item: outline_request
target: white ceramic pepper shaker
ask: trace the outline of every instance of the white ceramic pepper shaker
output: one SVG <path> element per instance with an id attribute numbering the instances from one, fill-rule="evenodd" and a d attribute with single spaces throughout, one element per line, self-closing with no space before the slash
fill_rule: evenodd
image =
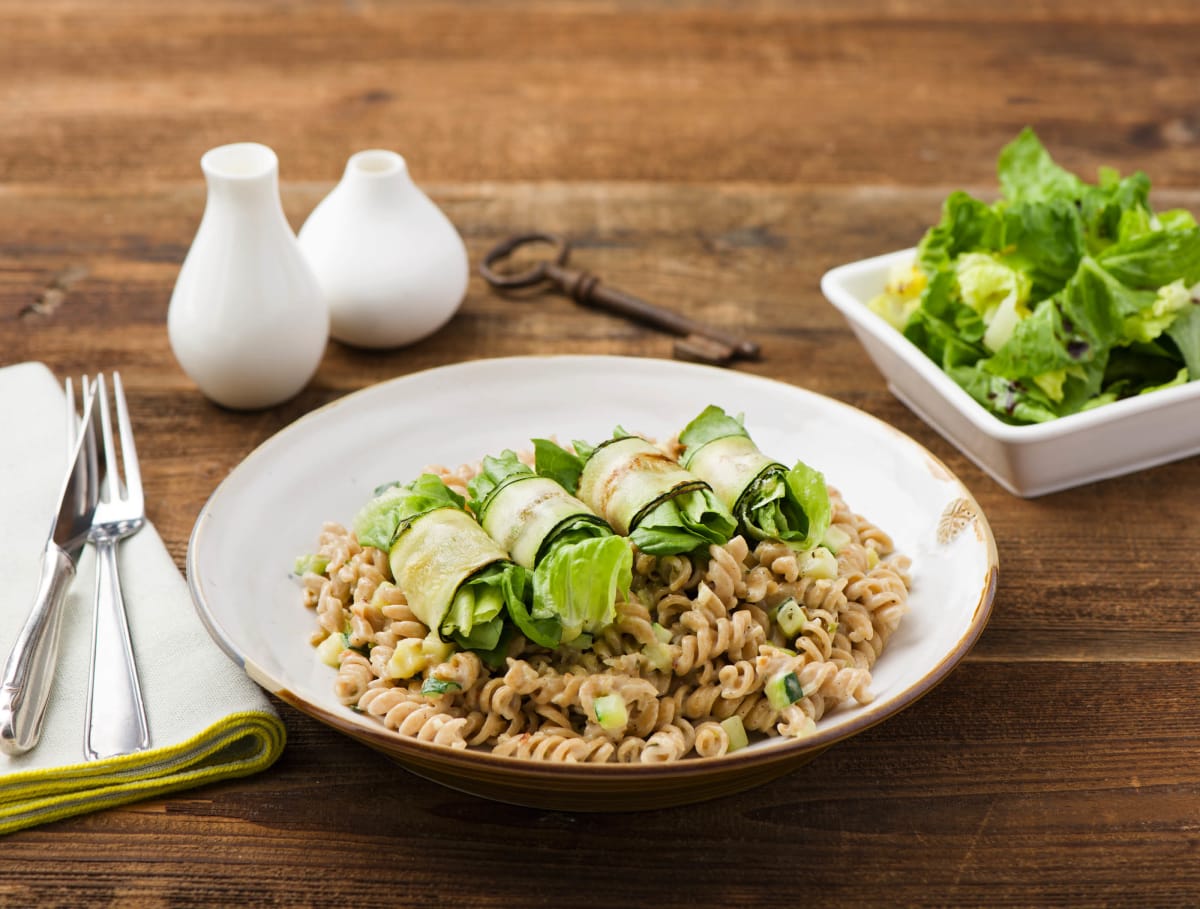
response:
<path id="1" fill-rule="evenodd" d="M 271 149 L 258 143 L 236 143 L 211 149 L 200 159 L 207 185 L 207 200 L 201 223 L 178 276 L 168 309 L 168 334 L 174 354 L 187 375 L 216 403 L 235 409 L 260 409 L 280 403 L 296 395 L 316 373 L 328 340 L 329 314 L 320 287 L 284 214 L 279 194 L 277 157 Z"/>
<path id="2" fill-rule="evenodd" d="M 332 337 L 350 345 L 369 348 L 392 348 L 414 343 L 439 330 L 454 314 L 465 296 L 469 275 L 468 255 L 461 237 L 446 215 L 413 183 L 404 158 L 390 150 L 360 150 L 349 159 L 341 180 L 311 213 L 299 232 L 299 242 L 321 285 L 330 310 Z"/>

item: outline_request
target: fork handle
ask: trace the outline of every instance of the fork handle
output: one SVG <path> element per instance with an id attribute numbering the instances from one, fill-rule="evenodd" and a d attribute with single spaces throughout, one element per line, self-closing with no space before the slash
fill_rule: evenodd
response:
<path id="1" fill-rule="evenodd" d="M 34 605 L 7 660 L 0 688 L 0 750 L 11 755 L 21 754 L 33 748 L 39 740 L 58 657 L 66 591 L 75 574 L 75 565 L 52 539 L 43 554 L 41 578 Z"/>
<path id="2" fill-rule="evenodd" d="M 85 757 L 90 760 L 136 752 L 149 747 L 149 733 L 124 606 L 117 565 L 117 540 L 96 535 L 93 539 L 96 552 L 97 578 L 89 688 L 85 727 Z"/>

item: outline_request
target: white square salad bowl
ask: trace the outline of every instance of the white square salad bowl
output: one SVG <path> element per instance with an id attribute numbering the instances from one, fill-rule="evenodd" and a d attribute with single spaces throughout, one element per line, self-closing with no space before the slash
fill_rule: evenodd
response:
<path id="1" fill-rule="evenodd" d="M 821 280 L 822 293 L 841 312 L 896 396 L 1011 493 L 1024 497 L 1038 496 L 1133 472 L 1200 453 L 1200 381 L 1155 391 L 1040 424 L 1010 425 L 991 414 L 891 325 L 867 307 L 867 303 L 882 291 L 894 268 L 914 260 L 914 248 L 846 264 L 828 271 Z"/>

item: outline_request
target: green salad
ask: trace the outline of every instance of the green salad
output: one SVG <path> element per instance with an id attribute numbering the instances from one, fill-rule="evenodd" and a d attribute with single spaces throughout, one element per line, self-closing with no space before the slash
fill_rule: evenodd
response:
<path id="1" fill-rule="evenodd" d="M 884 292 L 867 304 L 917 346 L 977 401 L 1000 419 L 1013 424 L 1041 423 L 1116 400 L 1200 379 L 1200 228 L 1192 214 L 1180 209 L 1155 212 L 1149 202 L 1150 182 L 1142 171 L 1124 177 L 1106 167 L 1091 184 L 1056 164 L 1032 130 L 1026 128 L 998 157 L 1001 198 L 991 205 L 958 190 L 945 200 L 941 218 L 921 239 L 914 263 L 892 275 Z"/>

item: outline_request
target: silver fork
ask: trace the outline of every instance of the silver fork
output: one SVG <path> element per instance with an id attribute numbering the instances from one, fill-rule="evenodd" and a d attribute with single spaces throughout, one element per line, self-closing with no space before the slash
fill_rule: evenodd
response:
<path id="1" fill-rule="evenodd" d="M 103 443 L 99 456 L 101 484 L 100 497 L 88 538 L 96 550 L 96 594 L 84 750 L 88 761 L 145 750 L 150 742 L 146 717 L 126 615 L 118 568 L 117 545 L 121 540 L 137 532 L 145 523 L 143 493 L 138 459 L 120 375 L 114 371 L 112 377 L 124 481 L 118 463 L 104 375 L 95 377 L 96 401 L 100 408 Z"/>

